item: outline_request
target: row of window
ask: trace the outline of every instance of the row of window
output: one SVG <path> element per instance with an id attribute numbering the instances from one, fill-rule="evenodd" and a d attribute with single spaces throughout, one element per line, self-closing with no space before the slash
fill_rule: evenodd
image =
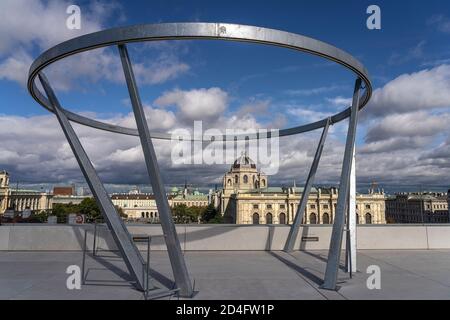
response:
<path id="1" fill-rule="evenodd" d="M 273 208 L 272 204 L 267 204 L 266 207 L 266 209 L 271 209 Z M 280 204 L 282 205 L 279 205 L 280 210 L 281 209 L 285 209 L 285 205 L 284 204 Z M 258 204 L 254 204 L 253 207 L 255 209 L 259 209 L 259 205 Z"/>
<path id="2" fill-rule="evenodd" d="M 322 216 L 322 223 L 324 224 L 328 224 L 332 223 L 332 222 L 328 213 L 324 213 Z M 309 223 L 312 224 L 317 224 L 317 216 L 314 212 L 309 215 Z M 273 216 L 271 213 L 267 213 L 265 217 L 266 224 L 273 224 Z M 252 218 L 253 220 L 253 224 L 259 224 L 260 222 L 260 216 L 258 213 L 254 213 Z M 279 224 L 286 224 L 286 217 L 285 213 L 280 213 L 279 218 Z M 372 216 L 369 212 L 365 216 L 365 224 L 372 224 Z M 356 220 L 359 225 L 359 216 L 358 214 L 356 215 L 357 219 Z"/>
<path id="3" fill-rule="evenodd" d="M 243 178 L 243 183 L 246 184 L 249 182 L 249 179 L 247 175 L 244 175 Z M 236 174 L 234 179 L 235 184 L 238 184 L 239 182 L 239 176 L 237 175 Z M 266 186 L 266 183 L 265 179 L 262 179 L 261 182 L 261 186 L 264 187 Z M 228 179 L 227 183 L 229 187 L 232 183 L 231 179 Z M 257 182 L 256 181 L 256 177 L 254 175 L 253 177 L 253 183 Z"/>
<path id="4" fill-rule="evenodd" d="M 141 212 L 141 217 L 144 218 L 156 218 L 158 216 L 157 212 Z"/>
<path id="5" fill-rule="evenodd" d="M 322 204 L 323 209 L 329 209 L 329 205 L 328 204 L 324 204 L 323 206 Z M 315 204 L 311 204 L 310 207 L 310 209 L 316 209 L 316 205 Z M 258 204 L 254 204 L 253 207 L 254 209 L 258 209 L 259 207 L 259 205 Z M 371 207 L 368 203 L 366 206 L 365 204 L 365 208 L 369 210 L 371 209 Z M 270 204 L 269 204 L 265 206 L 268 209 L 272 209 L 272 205 Z M 280 209 L 285 209 L 285 205 L 283 203 L 281 206 L 280 204 Z M 336 204 L 333 205 L 336 207 Z M 358 206 L 357 204 L 357 208 L 358 210 Z"/>
<path id="6" fill-rule="evenodd" d="M 273 224 L 273 216 L 271 213 L 267 213 L 265 217 L 266 223 L 267 224 Z M 286 224 L 286 216 L 284 213 L 280 213 L 279 216 L 279 224 Z M 252 219 L 253 217 L 253 224 L 259 224 L 260 222 L 260 216 L 258 213 L 254 213 Z"/>

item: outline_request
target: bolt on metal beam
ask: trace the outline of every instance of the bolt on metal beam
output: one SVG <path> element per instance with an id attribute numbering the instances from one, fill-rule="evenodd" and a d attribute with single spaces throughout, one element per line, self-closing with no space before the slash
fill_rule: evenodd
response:
<path id="1" fill-rule="evenodd" d="M 165 191 L 152 140 L 141 101 L 128 51 L 125 45 L 121 43 L 118 47 L 131 101 L 136 121 L 140 139 L 149 176 L 157 206 L 171 264 L 176 284 L 180 290 L 180 295 L 187 297 L 192 296 L 193 290 L 180 244 L 176 231 L 169 204 Z"/>

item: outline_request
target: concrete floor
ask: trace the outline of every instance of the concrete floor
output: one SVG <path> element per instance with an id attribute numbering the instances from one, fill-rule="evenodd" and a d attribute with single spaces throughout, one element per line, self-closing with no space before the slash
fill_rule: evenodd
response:
<path id="1" fill-rule="evenodd" d="M 450 250 L 398 250 L 394 251 L 358 251 L 358 267 L 360 271 L 351 279 L 342 271 L 339 277 L 340 290 L 336 292 L 319 289 L 323 277 L 327 251 L 285 253 L 281 252 L 232 252 L 228 251 L 214 252 L 186 252 L 186 258 L 190 274 L 195 281 L 195 299 L 298 299 L 302 300 L 315 299 L 450 299 Z M 66 286 L 66 268 L 70 265 L 81 265 L 82 256 L 80 252 L 4 252 L 0 253 L 0 299 L 143 299 L 142 294 L 134 289 L 128 282 L 129 278 L 123 261 L 112 252 L 100 252 L 98 257 L 87 256 L 87 284 L 80 290 L 68 290 Z M 151 267 L 155 285 L 164 291 L 168 288 L 173 288 L 173 279 L 166 252 L 151 252 Z M 367 277 L 366 270 L 369 265 L 378 265 L 381 270 L 381 290 L 368 290 L 366 284 Z"/>

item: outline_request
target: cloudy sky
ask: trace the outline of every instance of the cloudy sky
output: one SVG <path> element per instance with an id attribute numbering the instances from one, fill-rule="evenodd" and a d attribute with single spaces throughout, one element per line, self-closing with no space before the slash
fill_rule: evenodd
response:
<path id="1" fill-rule="evenodd" d="M 376 1 L 381 8 L 382 30 L 368 30 L 366 8 L 374 1 L 188 1 L 78 1 L 0 0 L 0 168 L 10 171 L 12 180 L 25 184 L 83 182 L 83 178 L 54 116 L 38 105 L 28 94 L 25 84 L 30 64 L 43 51 L 64 40 L 106 28 L 144 23 L 196 21 L 240 23 L 280 29 L 313 37 L 337 46 L 358 58 L 368 68 L 375 90 L 371 102 L 361 114 L 357 142 L 357 179 L 361 185 L 375 181 L 382 186 L 397 185 L 450 186 L 450 4 L 446 1 Z M 285 49 L 249 44 L 213 41 L 175 41 L 128 45 L 150 127 L 152 131 L 169 132 L 179 128 L 192 128 L 194 120 L 201 120 L 208 128 L 285 128 L 321 119 L 347 107 L 352 93 L 354 77 L 350 72 L 325 60 Z M 130 127 L 135 126 L 117 50 L 113 47 L 70 57 L 49 67 L 46 72 L 62 104 L 72 111 L 108 122 Z M 110 184 L 148 184 L 138 139 L 114 134 L 74 125 L 84 146 L 104 181 Z M 270 178 L 272 185 L 302 183 L 305 179 L 321 132 L 280 139 L 280 170 Z M 176 165 L 171 162 L 171 142 L 154 141 L 166 184 L 182 184 L 185 180 L 202 187 L 219 183 L 228 165 Z M 331 129 L 317 177 L 318 184 L 336 184 L 341 167 L 347 122 L 342 122 Z M 73 3 L 81 7 L 82 30 L 70 30 L 66 27 L 67 7 Z"/>

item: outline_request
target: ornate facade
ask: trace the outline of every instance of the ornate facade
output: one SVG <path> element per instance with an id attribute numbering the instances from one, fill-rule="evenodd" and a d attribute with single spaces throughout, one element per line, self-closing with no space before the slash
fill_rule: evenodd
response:
<path id="1" fill-rule="evenodd" d="M 215 201 L 216 205 L 224 217 L 226 222 L 240 224 L 291 224 L 294 220 L 301 197 L 304 188 L 293 187 L 269 187 L 267 176 L 257 170 L 255 163 L 246 154 L 237 159 L 223 178 L 223 189 L 217 195 Z M 303 222 L 305 224 L 329 224 L 333 223 L 337 204 L 338 188 L 313 188 L 310 194 Z M 385 224 L 385 195 L 383 191 L 376 192 L 372 191 L 368 194 L 357 194 L 357 223 L 362 224 Z"/>
<path id="2" fill-rule="evenodd" d="M 9 186 L 9 174 L 5 171 L 0 171 L 0 214 L 2 214 L 7 210 L 22 211 L 26 209 L 29 209 L 34 212 L 38 212 L 46 210 L 50 210 L 52 207 L 52 194 L 48 193 L 31 190 L 14 189 Z"/>
<path id="3" fill-rule="evenodd" d="M 450 223 L 449 214 L 448 199 L 444 193 L 403 193 L 388 198 L 386 202 L 386 215 L 389 222 L 394 223 Z"/>

